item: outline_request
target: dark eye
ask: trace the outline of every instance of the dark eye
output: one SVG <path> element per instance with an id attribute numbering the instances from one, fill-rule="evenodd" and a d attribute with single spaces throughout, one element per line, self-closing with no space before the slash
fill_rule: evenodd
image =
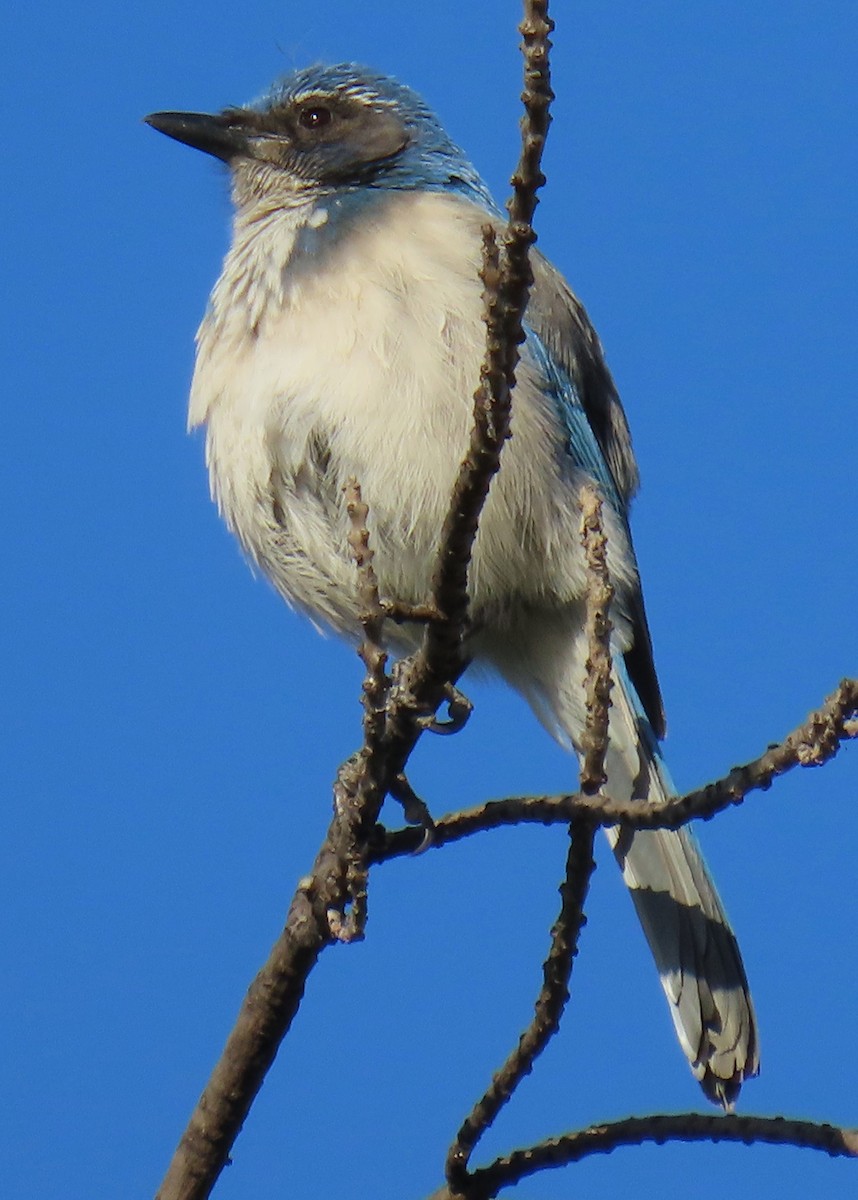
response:
<path id="1" fill-rule="evenodd" d="M 330 109 L 322 105 L 314 105 L 314 106 L 303 109 L 299 116 L 299 121 L 302 126 L 309 130 L 319 130 L 329 125 L 332 120 L 332 113 Z"/>

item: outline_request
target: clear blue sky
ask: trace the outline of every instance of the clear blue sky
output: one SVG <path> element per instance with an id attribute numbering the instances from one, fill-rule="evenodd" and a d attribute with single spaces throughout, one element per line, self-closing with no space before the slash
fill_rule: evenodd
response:
<path id="1" fill-rule="evenodd" d="M 92 3 L 13 5 L 3 47 L 4 468 L 0 476 L 3 533 L 2 734 L 2 1192 L 12 1200 L 134 1200 L 150 1196 L 328 820 L 331 777 L 359 739 L 358 664 L 351 651 L 318 636 L 251 575 L 208 501 L 200 441 L 183 433 L 193 334 L 227 241 L 229 206 L 222 170 L 140 124 L 152 109 L 217 108 L 253 97 L 278 73 L 313 60 L 363 59 L 422 90 L 501 196 L 516 155 L 519 75 L 515 2 L 169 4 Z M 858 664 L 856 536 L 856 11 L 851 1 L 612 2 L 556 4 L 555 105 L 539 240 L 589 306 L 625 399 L 645 482 L 633 519 L 670 725 L 667 754 L 680 785 L 697 785 L 780 738 Z M 528 1017 L 554 908 L 564 840 L 558 831 L 519 830 L 391 865 L 373 875 L 367 943 L 328 951 L 216 1195 L 221 1200 L 335 1197 L 420 1198 L 437 1186 L 447 1140 Z M 764 1075 L 745 1090 L 744 1109 L 856 1122 L 858 746 L 823 771 L 804 772 L 702 830 L 706 847 L 743 944 L 762 1026 Z M 700 1105 L 619 877 L 603 852 L 565 1028 L 485 1145 L 486 1153 L 601 1118 Z M 660 1199 L 854 1197 L 858 1167 L 802 1152 L 725 1146 L 625 1151 L 519 1187 L 529 1200 L 581 1194 Z M 413 777 L 436 812 L 503 793 L 571 787 L 573 768 L 514 697 L 478 683 L 469 731 L 421 748 Z"/>

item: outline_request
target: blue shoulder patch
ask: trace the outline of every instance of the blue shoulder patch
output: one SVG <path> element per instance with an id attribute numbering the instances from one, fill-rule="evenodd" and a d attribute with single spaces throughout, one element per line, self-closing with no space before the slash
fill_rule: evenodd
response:
<path id="1" fill-rule="evenodd" d="M 568 374 L 556 361 L 540 337 L 525 324 L 528 345 L 548 385 L 558 413 L 568 434 L 567 450 L 573 463 L 591 475 L 600 486 L 605 497 L 620 517 L 627 520 L 628 510 L 617 488 L 616 483 L 596 439 L 574 383 Z"/>

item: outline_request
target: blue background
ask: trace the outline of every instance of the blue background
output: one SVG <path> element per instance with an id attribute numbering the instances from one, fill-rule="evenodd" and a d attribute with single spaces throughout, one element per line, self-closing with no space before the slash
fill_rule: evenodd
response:
<path id="1" fill-rule="evenodd" d="M 319 637 L 251 575 L 208 500 L 200 440 L 183 433 L 194 333 L 228 239 L 229 197 L 220 165 L 156 136 L 139 119 L 153 109 L 215 109 L 256 96 L 274 75 L 314 60 L 362 59 L 421 90 L 502 198 L 516 157 L 519 77 L 515 3 L 202 3 L 123 6 L 94 0 L 83 6 L 12 3 L 2 52 L 4 351 L 2 692 L 2 1121 L 3 1195 L 51 1200 L 150 1197 L 328 819 L 332 776 L 359 740 L 358 661 L 348 649 Z M 628 408 L 644 480 L 634 524 L 670 725 L 667 755 L 680 786 L 701 784 L 783 736 L 858 663 L 856 623 L 856 19 L 849 0 L 556 4 L 555 117 L 547 158 L 549 185 L 538 213 L 539 240 L 589 306 Z M 218 1198 L 421 1197 L 437 1186 L 448 1138 L 530 1017 L 564 852 L 562 832 L 525 828 L 383 867 L 372 875 L 367 942 L 327 952 L 216 1193 Z M 763 1075 L 743 1093 L 744 1109 L 856 1123 L 857 751 L 848 748 L 826 769 L 795 774 L 704 829 L 705 845 L 743 944 L 763 1032 Z M 700 1106 L 627 899 L 603 845 L 566 1024 L 477 1157 L 604 1117 Z M 698 1146 L 624 1151 L 522 1184 L 522 1196 L 756 1197 L 854 1196 L 858 1166 L 794 1150 Z M 420 746 L 413 779 L 436 812 L 500 794 L 570 788 L 574 770 L 517 699 L 492 684 L 471 684 L 477 712 L 463 736 Z"/>

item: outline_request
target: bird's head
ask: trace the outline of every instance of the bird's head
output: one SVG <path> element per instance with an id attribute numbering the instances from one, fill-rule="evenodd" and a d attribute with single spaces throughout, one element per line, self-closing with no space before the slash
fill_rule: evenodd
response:
<path id="1" fill-rule="evenodd" d="M 352 64 L 307 67 L 284 78 L 256 103 L 215 114 L 160 112 L 146 117 L 147 123 L 169 136 L 226 162 L 231 169 L 237 202 L 292 206 L 321 196 L 367 188 L 453 190 L 487 203 L 487 194 L 479 176 L 418 95 L 395 80 Z"/>

